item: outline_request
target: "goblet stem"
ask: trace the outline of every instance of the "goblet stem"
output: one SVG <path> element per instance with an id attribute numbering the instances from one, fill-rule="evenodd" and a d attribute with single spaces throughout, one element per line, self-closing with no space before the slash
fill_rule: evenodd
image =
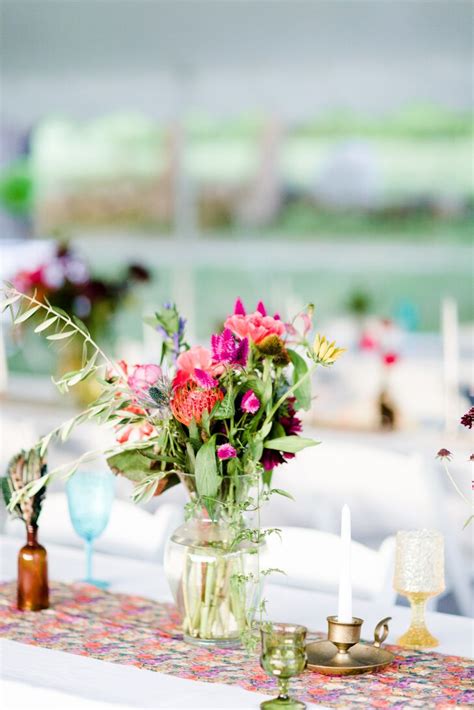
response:
<path id="1" fill-rule="evenodd" d="M 289 681 L 290 680 L 279 677 L 278 679 L 278 683 L 279 691 L 278 700 L 288 700 L 289 698 L 288 691 L 289 685 Z"/>
<path id="2" fill-rule="evenodd" d="M 93 539 L 86 539 L 85 543 L 86 563 L 86 581 L 91 583 L 92 579 L 92 569 L 93 547 Z"/>
<path id="3" fill-rule="evenodd" d="M 437 639 L 431 635 L 426 626 L 425 619 L 425 611 L 426 601 L 432 595 L 425 593 L 411 593 L 407 595 L 411 605 L 411 623 L 407 632 L 401 636 L 398 640 L 399 645 L 409 648 L 431 648 L 436 647 L 439 643 Z"/>

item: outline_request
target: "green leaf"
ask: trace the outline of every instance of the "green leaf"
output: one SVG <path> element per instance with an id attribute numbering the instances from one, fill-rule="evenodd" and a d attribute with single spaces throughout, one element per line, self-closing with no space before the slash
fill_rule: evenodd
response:
<path id="1" fill-rule="evenodd" d="M 4 312 L 8 307 L 12 305 L 21 298 L 21 294 L 17 294 L 4 300 L 1 304 L 1 311 Z"/>
<path id="2" fill-rule="evenodd" d="M 300 408 L 307 411 L 311 408 L 311 381 L 310 377 L 307 377 L 294 392 L 299 409 Z M 306 374 L 308 370 L 308 366 L 305 360 L 296 352 L 294 350 L 288 349 L 289 356 L 294 368 L 293 379 L 293 385 Z"/>
<path id="3" fill-rule="evenodd" d="M 218 402 L 213 409 L 211 415 L 215 419 L 227 419 L 232 417 L 235 413 L 234 396 L 232 389 L 233 388 L 229 388 L 222 401 Z"/>
<path id="4" fill-rule="evenodd" d="M 215 446 L 215 437 L 213 437 L 203 445 L 197 452 L 195 466 L 196 485 L 199 495 L 205 497 L 215 497 L 220 485 L 220 478 L 218 474 Z"/>
<path id="5" fill-rule="evenodd" d="M 76 334 L 78 332 L 73 330 L 74 331 L 65 331 L 47 336 L 48 341 L 49 340 L 61 340 L 72 336 Z"/>
<path id="6" fill-rule="evenodd" d="M 270 490 L 271 495 L 272 494 L 277 494 L 283 496 L 292 500 L 293 501 L 295 500 L 293 496 L 288 492 L 282 489 L 275 488 Z"/>
<path id="7" fill-rule="evenodd" d="M 87 336 L 90 335 L 89 331 L 84 322 L 74 315 L 72 315 L 72 320 L 77 327 L 83 335 Z"/>
<path id="8" fill-rule="evenodd" d="M 14 323 L 17 325 L 23 322 L 24 322 L 40 309 L 41 305 L 37 305 L 33 307 L 24 312 L 19 316 L 15 319 Z"/>
<path id="9" fill-rule="evenodd" d="M 268 440 L 264 443 L 264 448 L 291 453 L 296 453 L 307 447 L 315 446 L 320 443 L 312 439 L 300 437 L 301 436 L 288 436 L 284 437 L 279 437 L 274 439 Z"/>
<path id="10" fill-rule="evenodd" d="M 210 417 L 209 413 L 207 409 L 206 409 L 202 411 L 201 419 L 201 423 L 202 427 L 209 437 L 210 435 Z"/>
<path id="11" fill-rule="evenodd" d="M 152 471 L 153 460 L 143 455 L 140 451 L 133 449 L 134 450 L 123 451 L 108 458 L 107 462 L 113 473 L 122 475 L 133 482 L 140 482 Z"/>
<path id="12" fill-rule="evenodd" d="M 49 318 L 36 327 L 34 330 L 35 333 L 39 333 L 45 330 L 55 323 L 58 319 L 57 315 L 53 317 Z"/>

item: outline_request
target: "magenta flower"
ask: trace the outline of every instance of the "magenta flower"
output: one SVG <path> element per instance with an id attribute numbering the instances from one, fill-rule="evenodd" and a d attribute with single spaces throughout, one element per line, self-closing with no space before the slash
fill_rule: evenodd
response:
<path id="1" fill-rule="evenodd" d="M 248 390 L 244 395 L 242 399 L 241 405 L 241 409 L 246 412 L 252 414 L 256 413 L 260 407 L 260 401 L 256 395 L 253 390 Z"/>
<path id="2" fill-rule="evenodd" d="M 234 306 L 234 314 L 236 315 L 240 315 L 244 316 L 246 315 L 246 311 L 242 301 L 239 297 L 237 299 Z"/>
<path id="3" fill-rule="evenodd" d="M 237 342 L 229 328 L 225 328 L 222 334 L 213 334 L 211 338 L 212 355 L 214 363 L 225 363 L 235 365 L 245 366 L 247 362 L 249 346 L 247 338 L 243 338 L 240 342 Z"/>
<path id="4" fill-rule="evenodd" d="M 235 458 L 237 455 L 236 449 L 231 445 L 227 443 L 228 444 L 223 444 L 217 447 L 217 455 L 220 460 L 226 460 L 231 458 Z"/>
<path id="5" fill-rule="evenodd" d="M 198 368 L 194 368 L 194 377 L 196 381 L 199 386 L 205 389 L 210 389 L 218 385 L 218 381 L 205 371 Z"/>

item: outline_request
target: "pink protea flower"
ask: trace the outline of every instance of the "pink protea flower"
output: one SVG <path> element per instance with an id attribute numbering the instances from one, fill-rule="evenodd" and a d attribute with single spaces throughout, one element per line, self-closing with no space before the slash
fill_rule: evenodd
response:
<path id="1" fill-rule="evenodd" d="M 242 399 L 241 405 L 241 409 L 246 412 L 252 414 L 256 413 L 260 407 L 260 401 L 256 395 L 253 390 L 248 390 L 244 395 Z"/>
<path id="2" fill-rule="evenodd" d="M 162 376 L 162 368 L 155 364 L 145 364 L 143 365 L 136 365 L 127 373 L 127 384 L 134 393 L 139 396 L 147 392 L 149 388 L 157 383 Z"/>
<path id="3" fill-rule="evenodd" d="M 196 382 L 190 378 L 183 384 L 176 384 L 176 377 L 173 383 L 173 393 L 170 404 L 171 410 L 176 419 L 188 427 L 193 419 L 200 425 L 205 409 L 210 413 L 217 402 L 221 401 L 224 396 L 223 391 L 216 387 L 210 388 L 203 388 Z"/>
<path id="4" fill-rule="evenodd" d="M 229 329 L 241 339 L 247 338 L 256 345 L 270 335 L 283 336 L 285 332 L 285 326 L 280 320 L 270 316 L 263 316 L 258 310 L 254 313 L 249 315 L 233 315 L 227 318 L 225 322 L 225 327 Z"/>
<path id="5" fill-rule="evenodd" d="M 217 447 L 217 455 L 220 460 L 226 460 L 231 458 L 235 458 L 237 455 L 236 449 L 231 445 L 227 443 L 221 445 Z"/>

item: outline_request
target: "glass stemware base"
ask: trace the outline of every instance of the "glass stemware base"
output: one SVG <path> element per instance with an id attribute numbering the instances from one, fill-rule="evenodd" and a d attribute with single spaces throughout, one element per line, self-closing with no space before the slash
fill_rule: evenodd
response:
<path id="1" fill-rule="evenodd" d="M 288 696 L 281 695 L 276 698 L 265 701 L 260 704 L 261 710 L 280 710 L 284 709 L 289 710 L 305 710 L 307 706 L 302 702 L 296 699 L 294 699 Z"/>
<path id="2" fill-rule="evenodd" d="M 110 582 L 93 578 L 86 578 L 80 581 L 103 590 L 107 590 L 110 586 Z"/>
<path id="3" fill-rule="evenodd" d="M 438 647 L 439 641 L 431 634 L 426 626 L 425 619 L 425 607 L 427 599 L 433 594 L 417 593 L 407 593 L 406 595 L 410 602 L 412 611 L 412 618 L 410 627 L 397 641 L 398 645 L 411 649 L 424 649 Z"/>

